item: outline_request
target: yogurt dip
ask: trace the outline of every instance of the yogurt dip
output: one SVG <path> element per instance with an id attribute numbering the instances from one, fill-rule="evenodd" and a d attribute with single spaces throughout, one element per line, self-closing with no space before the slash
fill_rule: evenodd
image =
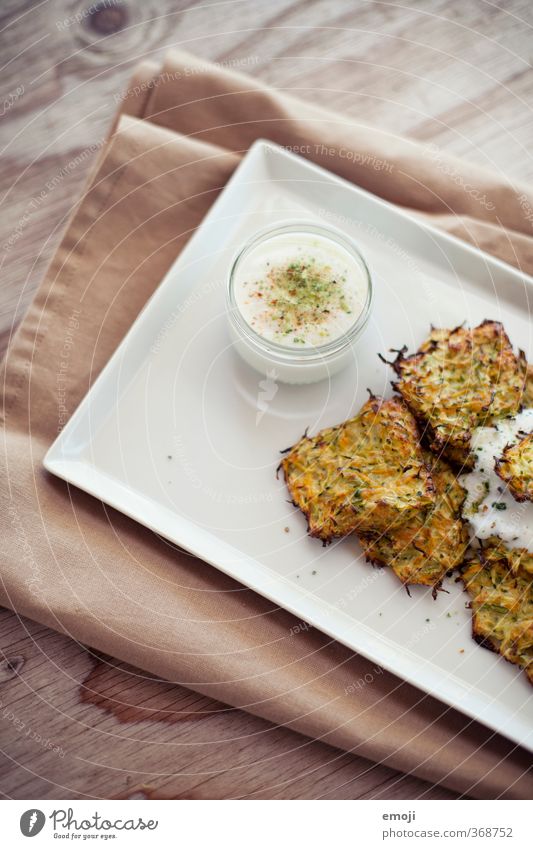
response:
<path id="1" fill-rule="evenodd" d="M 499 537 L 508 548 L 523 548 L 533 552 L 533 502 L 517 502 L 509 491 L 505 483 L 495 472 L 495 463 L 508 445 L 516 444 L 524 435 L 533 432 L 533 408 L 528 408 L 513 417 L 504 419 L 495 426 L 477 428 L 473 431 L 471 445 L 475 458 L 475 467 L 472 472 L 462 475 L 459 479 L 467 494 L 463 508 L 463 517 L 470 522 L 475 536 L 481 540 L 494 535 Z"/>
<path id="2" fill-rule="evenodd" d="M 366 264 L 352 242 L 341 233 L 308 223 L 290 223 L 260 232 L 246 245 L 233 264 L 228 287 L 228 308 L 233 339 L 239 352 L 255 369 L 270 376 L 273 368 L 281 381 L 297 383 L 312 382 L 334 374 L 352 358 L 351 346 L 365 325 L 369 313 L 371 297 L 371 280 Z"/>

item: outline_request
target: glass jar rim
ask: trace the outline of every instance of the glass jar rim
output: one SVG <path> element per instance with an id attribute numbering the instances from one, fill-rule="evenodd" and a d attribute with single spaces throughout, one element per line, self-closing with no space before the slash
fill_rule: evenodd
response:
<path id="1" fill-rule="evenodd" d="M 311 362 L 315 360 L 323 360 L 325 356 L 332 356 L 341 352 L 357 338 L 366 324 L 370 313 L 373 291 L 372 278 L 366 260 L 353 239 L 338 229 L 304 220 L 291 219 L 262 228 L 254 233 L 235 254 L 230 265 L 226 292 L 227 304 L 229 316 L 236 328 L 247 341 L 259 349 L 276 355 L 283 359 L 302 362 Z M 334 241 L 355 258 L 362 268 L 366 282 L 366 297 L 362 310 L 348 330 L 335 339 L 322 345 L 307 348 L 297 349 L 266 339 L 255 331 L 244 318 L 237 304 L 235 296 L 235 274 L 240 264 L 258 244 L 273 237 L 289 233 L 298 233 L 318 235 Z"/>

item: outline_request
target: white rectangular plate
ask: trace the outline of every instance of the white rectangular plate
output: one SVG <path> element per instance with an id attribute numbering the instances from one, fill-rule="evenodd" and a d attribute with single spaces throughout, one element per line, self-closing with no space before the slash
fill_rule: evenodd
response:
<path id="1" fill-rule="evenodd" d="M 366 563 L 354 538 L 326 547 L 307 537 L 304 517 L 288 503 L 284 481 L 275 479 L 280 450 L 296 442 L 307 427 L 311 432 L 345 420 L 365 402 L 368 389 L 390 396 L 390 370 L 376 354 L 407 344 L 412 352 L 425 338 L 430 325 L 451 327 L 490 318 L 503 321 L 513 343 L 532 355 L 528 299 L 533 296 L 533 281 L 503 263 L 410 217 L 399 209 L 268 142 L 256 142 L 47 455 L 45 467 L 237 579 L 378 664 L 533 751 L 533 697 L 524 673 L 473 643 L 466 595 L 453 579 L 435 601 L 428 590 L 413 587 L 411 599 L 389 569 L 374 569 Z M 353 365 L 329 382 L 298 387 L 265 381 L 238 359 L 229 342 L 224 305 L 224 279 L 235 249 L 260 226 L 295 217 L 330 223 L 355 237 L 370 266 L 375 286 L 375 301 L 369 326 L 355 347 Z"/>

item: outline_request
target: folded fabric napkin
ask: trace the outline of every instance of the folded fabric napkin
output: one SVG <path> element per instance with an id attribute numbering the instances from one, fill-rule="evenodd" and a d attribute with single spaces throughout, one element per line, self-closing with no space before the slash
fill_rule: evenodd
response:
<path id="1" fill-rule="evenodd" d="M 416 212 L 528 272 L 533 272 L 532 192 L 510 185 L 503 177 L 448 158 L 434 150 L 322 110 L 232 72 L 201 63 L 189 55 L 172 54 L 161 68 L 146 63 L 138 68 L 123 98 L 113 133 L 72 216 L 45 279 L 4 360 L 4 450 L 2 454 L 2 536 L 1 603 L 86 644 L 169 679 L 343 749 L 477 797 L 531 798 L 533 791 L 530 754 L 388 673 L 376 674 L 373 664 L 313 629 L 299 632 L 292 616 L 207 565 L 165 543 L 150 532 L 87 495 L 48 475 L 42 468 L 43 456 L 64 422 L 75 409 L 252 142 L 261 136 L 293 149 L 364 188 Z M 372 686 L 353 686 L 366 677 Z"/>

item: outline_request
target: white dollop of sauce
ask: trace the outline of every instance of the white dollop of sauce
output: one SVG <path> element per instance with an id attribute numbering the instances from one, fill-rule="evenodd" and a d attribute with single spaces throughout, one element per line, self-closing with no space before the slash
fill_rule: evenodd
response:
<path id="1" fill-rule="evenodd" d="M 364 308 L 368 291 L 368 281 L 364 268 L 357 258 L 333 240 L 317 234 L 296 232 L 276 235 L 259 243 L 242 261 L 237 268 L 234 283 L 235 298 L 239 311 L 248 325 L 263 338 L 292 349 L 321 346 L 342 337 L 354 325 Z M 335 282 L 335 289 L 329 302 L 326 295 L 320 313 L 310 314 L 307 319 L 297 325 L 288 321 L 282 307 L 273 303 L 272 271 L 282 272 L 294 263 L 311 263 L 311 269 L 317 271 L 325 279 Z M 296 291 L 293 295 L 295 306 L 299 295 Z"/>
<path id="2" fill-rule="evenodd" d="M 509 491 L 507 485 L 495 472 L 495 463 L 508 445 L 515 444 L 525 436 L 533 431 L 533 407 L 524 410 L 516 416 L 501 420 L 496 426 L 475 428 L 472 435 L 471 447 L 475 457 L 475 470 L 460 476 L 459 481 L 467 493 L 462 513 L 464 518 L 469 521 L 476 537 L 483 539 L 496 535 L 510 548 L 524 548 L 533 552 L 533 502 L 517 502 Z"/>

